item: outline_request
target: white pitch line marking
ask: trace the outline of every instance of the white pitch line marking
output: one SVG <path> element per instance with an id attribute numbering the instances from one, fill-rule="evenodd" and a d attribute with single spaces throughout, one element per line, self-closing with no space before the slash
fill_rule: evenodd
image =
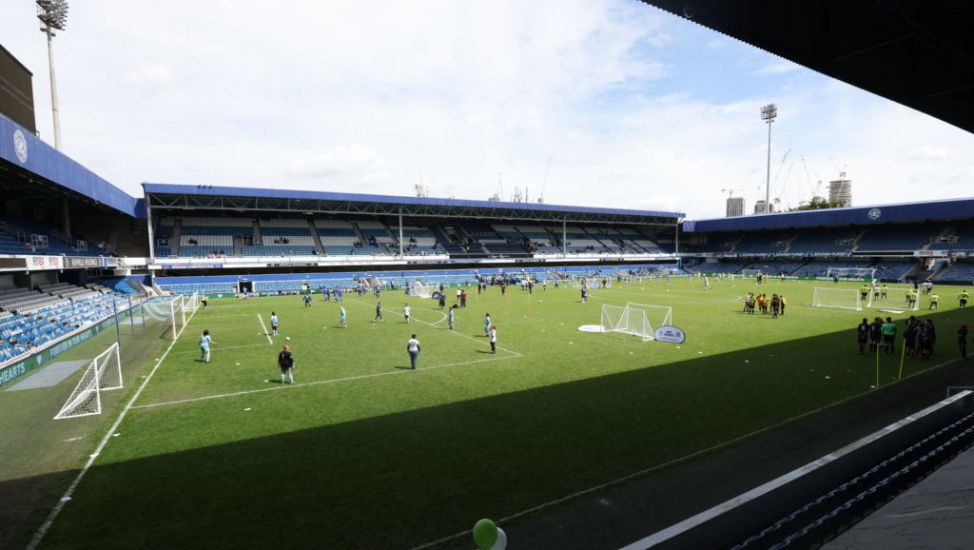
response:
<path id="1" fill-rule="evenodd" d="M 520 355 L 508 355 L 504 356 L 488 358 L 428 367 L 421 367 L 413 371 L 409 369 L 383 372 L 310 382 L 266 388 L 233 392 L 193 398 L 138 405 L 131 408 L 143 409 L 190 403 L 209 400 L 274 391 L 278 391 L 298 388 L 337 383 L 355 381 L 386 376 L 401 375 L 417 372 L 466 366 L 477 364 L 520 358 Z"/>
<path id="2" fill-rule="evenodd" d="M 266 344 L 245 344 L 247 345 L 227 346 L 221 346 L 217 349 L 220 351 L 224 351 L 228 350 L 256 347 L 262 347 Z M 174 352 L 169 355 L 196 354 L 200 352 L 197 350 L 186 350 L 184 351 Z"/>
<path id="3" fill-rule="evenodd" d="M 169 345 L 165 351 L 122 410 L 110 428 L 105 434 L 84 466 L 78 474 L 32 538 L 27 546 L 27 550 L 36 550 L 53 523 L 60 513 L 66 503 L 70 501 L 73 493 L 93 464 L 126 416 L 142 393 L 147 385 L 189 325 L 198 310 L 194 310 L 186 322 L 180 329 L 175 338 Z"/>
<path id="4" fill-rule="evenodd" d="M 504 524 L 519 518 L 551 507 L 651 473 L 673 465 L 678 464 L 732 445 L 749 438 L 778 428 L 793 422 L 839 406 L 875 391 L 871 389 L 835 402 L 758 429 L 732 439 L 669 461 L 628 474 L 613 480 L 571 493 L 562 497 L 542 503 L 532 507 L 495 520 L 496 524 Z M 470 535 L 470 529 L 410 548 L 410 550 L 421 550 L 442 544 L 446 542 Z M 961 359 L 955 358 L 941 363 L 927 369 L 913 373 L 896 382 L 888 384 L 885 388 L 904 380 L 932 372 Z M 639 541 L 626 547 L 638 547 Z"/>
<path id="5" fill-rule="evenodd" d="M 476 338 L 457 331 L 450 331 L 450 333 L 470 340 L 478 343 L 479 344 L 485 344 L 487 340 L 479 340 Z M 497 349 L 510 353 L 518 357 L 522 357 L 524 355 L 516 351 L 499 346 L 497 346 Z M 415 321 L 436 328 L 434 324 L 414 318 Z M 372 306 L 366 302 L 354 299 L 349 299 L 349 301 L 355 302 L 366 305 Z"/>
<path id="6" fill-rule="evenodd" d="M 268 345 L 273 345 L 273 341 L 270 335 L 267 330 L 266 326 L 260 314 L 256 314 L 262 327 L 263 331 L 264 334 L 268 341 Z"/>

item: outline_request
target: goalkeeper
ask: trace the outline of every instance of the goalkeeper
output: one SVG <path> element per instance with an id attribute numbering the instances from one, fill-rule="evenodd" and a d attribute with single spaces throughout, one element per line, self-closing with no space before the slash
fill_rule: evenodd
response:
<path id="1" fill-rule="evenodd" d="M 969 297 L 969 292 L 964 288 L 958 296 L 959 304 L 960 307 L 966 307 Z"/>

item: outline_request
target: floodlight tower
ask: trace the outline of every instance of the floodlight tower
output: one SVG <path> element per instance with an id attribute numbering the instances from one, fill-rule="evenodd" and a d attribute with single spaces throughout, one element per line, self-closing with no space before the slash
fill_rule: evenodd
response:
<path id="1" fill-rule="evenodd" d="M 770 213 L 770 172 L 771 150 L 771 127 L 773 122 L 777 116 L 777 107 L 774 103 L 763 106 L 761 109 L 761 119 L 767 123 L 768 127 L 768 140 L 767 161 L 766 184 L 765 213 Z"/>
<path id="2" fill-rule="evenodd" d="M 37 17 L 42 22 L 41 32 L 45 33 L 47 37 L 53 125 L 54 135 L 54 144 L 56 149 L 61 150 L 60 128 L 56 78 L 53 57 L 52 39 L 55 35 L 54 29 L 62 32 L 65 28 L 68 10 L 67 0 L 36 0 L 38 11 Z"/>

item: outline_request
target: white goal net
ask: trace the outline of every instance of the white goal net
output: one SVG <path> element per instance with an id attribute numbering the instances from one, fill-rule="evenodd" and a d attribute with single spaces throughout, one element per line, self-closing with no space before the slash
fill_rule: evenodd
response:
<path id="1" fill-rule="evenodd" d="M 411 284 L 409 290 L 409 295 L 421 298 L 432 298 L 433 292 L 438 288 L 434 285 L 425 283 L 419 280 L 414 280 Z"/>
<path id="2" fill-rule="evenodd" d="M 660 306 L 630 303 L 625 306 L 602 305 L 600 324 L 602 332 L 618 332 L 638 336 L 644 341 L 655 340 L 655 330 L 661 326 L 671 324 L 672 320 L 672 309 L 667 306 Z"/>
<path id="3" fill-rule="evenodd" d="M 828 267 L 826 273 L 827 278 L 852 279 L 859 279 L 870 280 L 874 279 L 875 272 L 875 268 L 867 267 Z"/>
<path id="4" fill-rule="evenodd" d="M 187 296 L 183 296 L 183 308 L 186 312 L 190 313 L 194 312 L 198 309 L 200 301 L 200 296 L 198 292 L 194 292 L 193 294 Z"/>
<path id="5" fill-rule="evenodd" d="M 740 271 L 740 275 L 746 277 L 750 277 L 754 278 L 764 273 L 758 269 L 743 269 Z"/>
<path id="6" fill-rule="evenodd" d="M 119 389 L 123 388 L 119 347 L 117 342 L 92 360 L 83 373 L 81 379 L 54 419 L 74 418 L 84 416 L 96 415 L 102 413 L 101 392 Z"/>
<path id="7" fill-rule="evenodd" d="M 844 309 L 859 311 L 863 309 L 864 305 L 862 301 L 859 289 L 843 288 L 814 287 L 812 307 L 824 307 Z M 872 292 L 868 293 L 870 304 L 865 304 L 866 307 L 871 304 L 871 298 Z"/>
<path id="8" fill-rule="evenodd" d="M 169 296 L 165 297 L 153 298 L 142 303 L 143 310 L 148 317 L 158 321 L 166 321 L 170 324 L 171 334 L 171 338 L 175 341 L 180 328 L 186 324 L 186 316 L 185 297 L 181 296 Z"/>

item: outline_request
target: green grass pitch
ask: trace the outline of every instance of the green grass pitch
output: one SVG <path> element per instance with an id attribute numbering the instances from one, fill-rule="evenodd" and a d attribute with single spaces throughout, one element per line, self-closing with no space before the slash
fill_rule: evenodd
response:
<path id="1" fill-rule="evenodd" d="M 49 547 L 94 548 L 183 547 L 268 548 L 287 540 L 287 546 L 330 548 L 410 548 L 469 529 L 479 517 L 501 518 L 696 453 L 871 390 L 876 374 L 876 356 L 858 356 L 854 328 L 862 317 L 881 314 L 809 307 L 813 287 L 832 283 L 771 280 L 761 288 L 751 280 L 715 281 L 707 291 L 699 279 L 672 279 L 592 291 L 588 303 L 582 305 L 577 289 L 538 289 L 530 295 L 512 287 L 503 298 L 496 287 L 479 297 L 472 286 L 467 309 L 458 311 L 456 332 L 447 330 L 445 318 L 432 300 L 406 299 L 401 292 L 382 293 L 385 321 L 372 324 L 376 297 L 346 296 L 349 328 L 338 328 L 338 306 L 318 297 L 307 310 L 300 297 L 212 300 L 208 309 L 197 312 L 74 494 L 44 540 Z M 672 306 L 674 324 L 688 333 L 684 345 L 646 342 L 628 335 L 582 333 L 578 326 L 599 323 L 601 304 L 623 305 L 628 301 Z M 972 317 L 956 308 L 953 289 L 941 289 L 938 353 L 928 362 L 906 360 L 904 377 L 955 358 L 954 330 Z M 748 290 L 785 293 L 789 305 L 783 318 L 742 314 L 741 296 Z M 280 385 L 275 357 L 288 336 L 296 359 L 295 386 Z M 405 346 L 411 332 L 423 343 L 419 371 L 409 371 Z M 880 356 L 881 386 L 892 383 L 899 372 L 899 356 Z M 488 311 L 497 325 L 499 350 L 491 355 L 481 322 Z M 207 328 L 214 339 L 212 364 L 199 363 L 198 337 Z M 262 325 L 273 309 L 281 318 L 281 337 L 267 337 Z M 890 309 L 902 309 L 904 287 L 891 285 Z M 415 321 L 405 325 L 400 308 L 409 301 Z"/>

